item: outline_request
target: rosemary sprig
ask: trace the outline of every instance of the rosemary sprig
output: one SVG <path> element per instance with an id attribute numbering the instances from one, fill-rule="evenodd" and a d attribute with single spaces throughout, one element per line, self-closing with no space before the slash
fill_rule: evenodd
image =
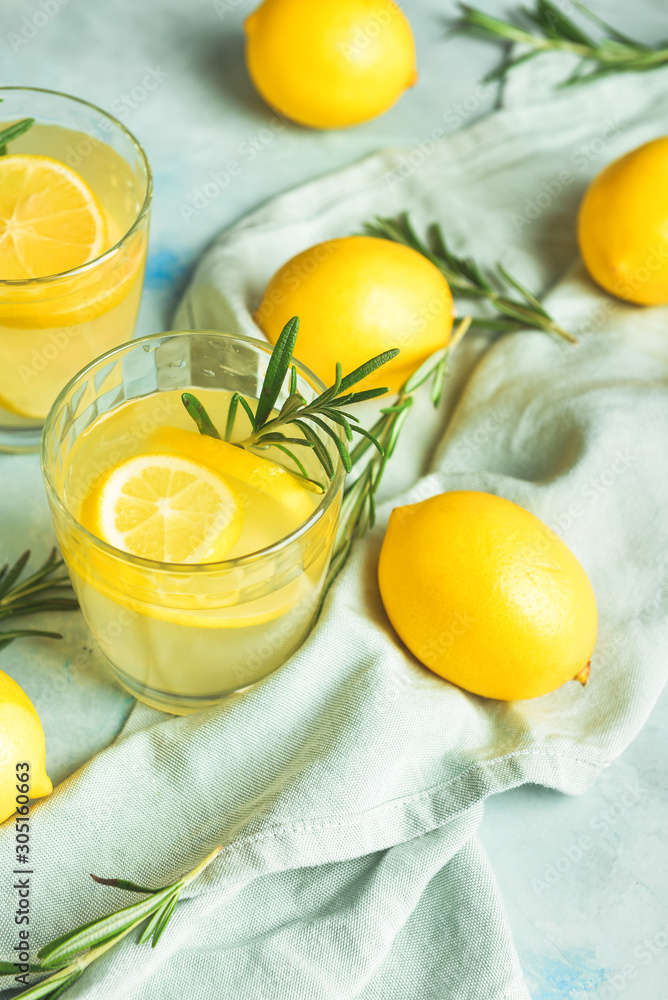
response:
<path id="1" fill-rule="evenodd" d="M 273 349 L 255 411 L 247 399 L 236 392 L 230 401 L 224 438 L 229 441 L 239 404 L 244 409 L 251 424 L 251 434 L 241 442 L 235 442 L 239 447 L 264 450 L 274 446 L 290 459 L 299 470 L 294 473 L 308 486 L 320 492 L 326 491 L 323 484 L 309 477 L 304 465 L 295 453 L 294 448 L 299 446 L 311 449 L 329 480 L 334 476 L 334 464 L 324 438 L 332 439 L 347 472 L 352 471 L 352 461 L 348 445 L 356 432 L 382 452 L 379 441 L 359 424 L 359 418 L 343 408 L 361 401 L 376 398 L 388 392 L 388 388 L 375 388 L 352 392 L 352 388 L 398 354 L 398 349 L 389 350 L 371 359 L 344 377 L 341 366 L 337 363 L 335 383 L 309 403 L 297 390 L 297 373 L 292 361 L 299 325 L 299 317 L 293 317 L 284 327 Z M 221 435 L 214 426 L 201 402 L 192 393 L 182 393 L 182 402 L 202 433 L 220 439 Z M 288 374 L 290 378 L 289 393 L 277 415 L 273 415 Z M 343 428 L 344 435 L 339 434 L 333 425 Z"/>
<path id="2" fill-rule="evenodd" d="M 11 125 L 0 131 L 0 155 L 7 155 L 7 144 L 17 138 L 30 128 L 35 122 L 35 118 L 25 118 Z"/>
<path id="3" fill-rule="evenodd" d="M 414 374 L 407 379 L 392 405 L 383 409 L 380 417 L 370 430 L 361 427 L 357 416 L 340 408 L 380 396 L 389 390 L 382 388 L 350 392 L 353 386 L 399 353 L 397 349 L 386 352 L 367 362 L 345 377 L 337 363 L 335 383 L 308 405 L 298 392 L 296 369 L 291 365 L 299 321 L 295 317 L 286 324 L 274 348 L 255 414 L 244 398 L 235 393 L 229 404 L 225 440 L 229 439 L 239 403 L 243 404 L 253 428 L 251 435 L 237 446 L 248 448 L 277 447 L 292 458 L 300 470 L 299 478 L 323 491 L 325 487 L 308 478 L 304 466 L 286 444 L 305 446 L 313 449 L 330 479 L 333 475 L 333 463 L 322 438 L 306 421 L 310 420 L 321 431 L 334 439 L 347 473 L 372 447 L 376 450 L 356 481 L 345 491 L 335 549 L 322 599 L 347 560 L 355 539 L 362 536 L 375 522 L 375 498 L 387 464 L 395 449 L 402 428 L 409 414 L 416 390 L 431 378 L 431 398 L 435 407 L 440 403 L 450 355 L 472 324 L 471 316 L 460 321 L 447 347 L 433 353 Z M 181 395 L 185 406 L 201 433 L 221 438 L 199 400 L 189 392 Z M 270 418 L 289 370 L 290 392 L 277 416 Z M 293 423 L 301 430 L 303 438 L 288 437 L 275 429 Z M 326 420 L 332 421 L 345 429 L 345 441 L 337 437 L 336 432 Z M 362 438 L 352 449 L 348 449 L 354 431 Z"/>
<path id="4" fill-rule="evenodd" d="M 156 946 L 174 911 L 183 890 L 195 880 L 223 849 L 220 845 L 191 871 L 170 885 L 159 889 L 149 889 L 123 879 L 106 879 L 91 875 L 96 882 L 148 895 L 148 898 L 109 915 L 81 926 L 47 944 L 38 952 L 39 964 L 31 967 L 30 972 L 50 972 L 49 976 L 19 994 L 22 1000 L 52 1000 L 69 988 L 90 965 L 144 922 L 149 920 L 137 941 L 138 945 L 152 939 L 152 947 Z M 0 965 L 0 976 L 16 975 L 16 964 L 3 961 Z"/>
<path id="5" fill-rule="evenodd" d="M 441 272 L 448 282 L 454 295 L 469 299 L 480 299 L 489 301 L 502 315 L 494 317 L 472 317 L 471 326 L 488 330 L 509 331 L 525 328 L 535 328 L 557 336 L 573 344 L 577 343 L 576 338 L 557 324 L 534 295 L 506 270 L 500 263 L 496 264 L 499 282 L 506 287 L 498 289 L 487 279 L 473 259 L 457 257 L 448 247 L 437 223 L 430 226 L 427 240 L 423 241 L 416 234 L 410 222 L 408 215 L 404 213 L 396 219 L 378 217 L 363 228 L 368 235 L 384 238 L 410 247 L 429 259 Z M 520 299 L 507 293 L 512 291 L 519 293 Z"/>
<path id="6" fill-rule="evenodd" d="M 30 557 L 30 550 L 24 552 L 12 566 L 5 564 L 0 570 L 0 621 L 42 612 L 78 610 L 78 603 L 73 596 L 60 596 L 65 593 L 72 595 L 71 585 L 67 573 L 58 572 L 65 566 L 63 561 L 58 556 L 55 548 L 41 567 L 21 582 L 17 583 Z M 30 629 L 11 629 L 0 632 L 0 650 L 16 639 L 28 636 L 38 636 L 57 639 L 63 638 L 60 633 Z"/>
<path id="7" fill-rule="evenodd" d="M 345 493 L 342 507 L 336 544 L 329 571 L 325 593 L 345 564 L 355 540 L 375 524 L 376 508 L 375 498 L 388 463 L 395 449 L 403 426 L 409 416 L 417 389 L 431 379 L 431 397 L 434 407 L 438 406 L 441 400 L 450 357 L 472 324 L 471 317 L 465 317 L 458 324 L 447 347 L 434 353 L 405 381 L 393 403 L 381 411 L 381 415 L 370 430 L 369 437 L 377 440 L 381 446 L 380 451 L 372 456 L 358 478 Z M 370 439 L 364 439 L 350 452 L 353 465 L 361 459 L 370 446 Z"/>
<path id="8" fill-rule="evenodd" d="M 573 0 L 574 4 L 583 15 L 604 31 L 602 37 L 596 39 L 584 31 L 550 0 L 536 0 L 534 9 L 521 8 L 510 22 L 489 15 L 467 4 L 459 4 L 463 15 L 455 25 L 455 29 L 490 41 L 518 43 L 529 47 L 529 51 L 505 63 L 488 75 L 487 80 L 503 79 L 514 67 L 547 51 L 562 51 L 577 55 L 581 59 L 573 73 L 558 86 L 562 87 L 585 83 L 618 72 L 640 72 L 654 69 L 668 62 L 668 49 L 665 44 L 653 49 L 617 30 L 577 0 Z"/>

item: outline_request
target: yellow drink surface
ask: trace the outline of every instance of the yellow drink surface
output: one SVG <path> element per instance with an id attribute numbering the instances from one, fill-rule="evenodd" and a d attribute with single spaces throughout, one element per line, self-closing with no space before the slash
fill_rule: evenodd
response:
<path id="1" fill-rule="evenodd" d="M 277 464 L 263 459 L 262 473 L 249 478 L 243 465 L 253 466 L 253 453 L 234 448 L 234 468 L 224 466 L 230 447 L 201 436 L 182 405 L 180 389 L 134 399 L 103 415 L 78 436 L 65 462 L 59 487 L 66 506 L 78 520 L 102 476 L 126 459 L 167 450 L 201 462 L 225 476 L 241 500 L 244 516 L 242 533 L 223 563 L 198 565 L 170 573 L 170 563 L 154 570 L 137 560 L 119 560 L 88 542 L 75 545 L 66 532 L 60 539 L 82 608 L 94 635 L 122 682 L 142 699 L 160 707 L 173 698 L 172 712 L 192 711 L 190 699 L 215 699 L 256 681 L 279 666 L 304 638 L 316 611 L 330 555 L 336 523 L 336 508 L 308 530 L 303 541 L 235 567 L 231 562 L 276 544 L 305 524 L 323 497 L 309 490 Z M 220 432 L 225 428 L 230 395 L 222 390 L 195 390 Z M 245 413 L 239 408 L 231 440 L 246 438 L 250 427 Z"/>

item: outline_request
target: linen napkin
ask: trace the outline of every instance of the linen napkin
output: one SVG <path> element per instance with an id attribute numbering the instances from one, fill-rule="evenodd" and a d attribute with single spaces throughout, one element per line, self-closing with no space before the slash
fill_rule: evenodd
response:
<path id="1" fill-rule="evenodd" d="M 202 260 L 173 325 L 260 334 L 250 316 L 268 278 L 289 256 L 324 238 L 358 232 L 365 219 L 409 209 L 418 229 L 438 219 L 454 247 L 491 267 L 497 259 L 545 299 L 548 310 L 581 341 L 571 349 L 534 330 L 498 337 L 470 333 L 455 354 L 445 401 L 437 412 L 424 397 L 404 429 L 376 529 L 357 544 L 310 637 L 282 668 L 247 692 L 189 718 L 173 718 L 138 705 L 120 737 L 33 810 L 39 917 L 33 933 L 34 948 L 79 923 L 134 901 L 120 890 L 102 891 L 87 880 L 88 870 L 160 886 L 190 868 L 219 842 L 224 853 L 191 888 L 154 952 L 126 941 L 87 972 L 70 991 L 72 997 L 148 1000 L 187 996 L 284 1000 L 525 1000 L 528 996 L 491 869 L 476 838 L 485 796 L 528 782 L 581 794 L 632 740 L 654 705 L 667 675 L 668 457 L 661 445 L 668 431 L 668 309 L 639 309 L 608 298 L 592 284 L 577 259 L 573 217 L 583 189 L 606 162 L 666 129 L 668 72 L 606 79 L 581 90 L 551 93 L 539 104 L 517 102 L 459 134 L 415 149 L 389 149 L 275 199 L 223 234 Z M 454 489 L 488 490 L 520 503 L 554 528 L 572 548 L 592 580 L 599 606 L 600 631 L 587 689 L 572 683 L 538 700 L 503 704 L 471 696 L 424 670 L 397 640 L 383 611 L 375 579 L 379 549 L 391 507 Z M 8 958 L 16 940 L 8 917 L 0 925 L 0 957 Z M 13 898 L 5 880 L 0 886 L 3 914 L 11 913 Z M 0 830 L 3 857 L 11 854 L 13 828 Z"/>

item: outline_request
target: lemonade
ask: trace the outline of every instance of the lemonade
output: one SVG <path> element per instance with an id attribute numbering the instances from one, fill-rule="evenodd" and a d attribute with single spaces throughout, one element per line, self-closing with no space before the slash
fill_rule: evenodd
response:
<path id="1" fill-rule="evenodd" d="M 248 417 L 239 409 L 228 442 L 200 435 L 180 399 L 184 388 L 195 392 L 218 428 L 225 428 L 230 397 L 235 390 L 256 397 L 271 350 L 246 339 L 206 333 L 183 333 L 142 339 L 99 360 L 61 395 L 48 420 L 43 449 L 44 471 L 58 536 L 83 612 L 98 643 L 122 685 L 147 703 L 177 713 L 192 711 L 256 682 L 282 664 L 303 640 L 317 612 L 334 543 L 343 477 L 340 469 L 324 495 L 309 488 L 277 461 L 281 453 L 251 451 L 234 446 L 249 433 Z M 315 377 L 300 373 L 300 391 L 312 399 L 321 389 Z M 303 448 L 306 468 L 314 461 Z"/>
<path id="2" fill-rule="evenodd" d="M 120 124 L 86 103 L 41 91 L 0 88 L 0 130 L 19 117 L 34 117 L 37 123 L 7 146 L 7 154 L 0 159 L 0 448 L 25 451 L 35 446 L 42 423 L 59 390 L 84 364 L 132 336 L 140 300 L 146 254 L 151 187 L 149 167 L 140 146 Z M 22 199 L 17 210 L 12 188 L 18 189 Z M 28 246 L 23 242 L 28 234 L 33 237 Z"/>

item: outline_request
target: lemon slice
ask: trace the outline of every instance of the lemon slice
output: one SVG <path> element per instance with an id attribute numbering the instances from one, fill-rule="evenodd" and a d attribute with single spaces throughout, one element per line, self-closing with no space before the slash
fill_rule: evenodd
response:
<path id="1" fill-rule="evenodd" d="M 268 494 L 281 504 L 291 516 L 291 520 L 297 525 L 308 519 L 312 515 L 315 508 L 313 497 L 286 468 L 249 451 L 213 437 L 172 427 L 161 427 L 151 436 L 150 445 L 156 450 L 178 453 L 201 462 L 220 473 L 234 478 Z"/>
<path id="2" fill-rule="evenodd" d="M 30 155 L 8 155 L 0 158 L 0 280 L 21 280 L 58 274 L 79 266 L 99 256 L 107 243 L 107 225 L 100 205 L 95 195 L 80 175 L 59 161 L 46 156 Z"/>
<path id="3" fill-rule="evenodd" d="M 240 500 L 227 481 L 205 465 L 179 456 L 163 454 L 145 454 L 133 458 L 115 467 L 93 487 L 82 507 L 81 518 L 83 525 L 114 547 L 151 560 L 175 563 L 199 563 L 221 560 L 238 540 L 243 526 L 243 512 Z"/>

